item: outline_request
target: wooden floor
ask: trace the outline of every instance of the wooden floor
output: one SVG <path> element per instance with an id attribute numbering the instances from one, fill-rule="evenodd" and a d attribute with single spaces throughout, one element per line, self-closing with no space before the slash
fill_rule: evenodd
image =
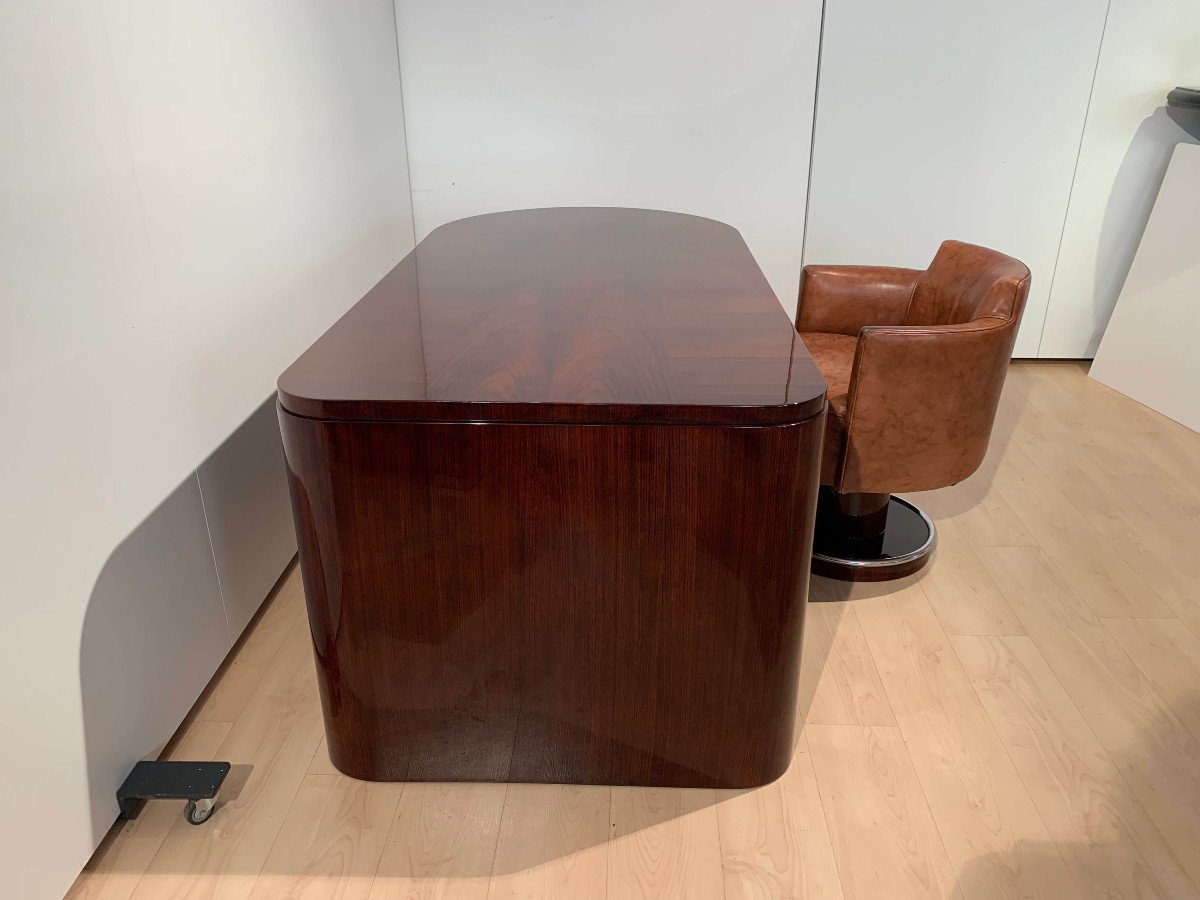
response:
<path id="1" fill-rule="evenodd" d="M 299 579 L 293 573 L 182 732 L 176 757 L 219 757 L 252 767 L 238 795 L 201 828 L 183 823 L 178 803 L 156 802 L 107 840 L 75 885 L 70 897 L 140 898 L 678 897 L 935 898 L 1200 898 L 1200 437 L 1087 379 L 1079 364 L 1021 363 L 1011 369 L 989 457 L 977 476 L 953 488 L 916 498 L 939 522 L 939 548 L 932 566 L 911 580 L 851 591 L 852 601 L 810 605 L 800 704 L 804 725 L 790 770 L 776 784 L 751 792 L 526 785 L 369 784 L 339 776 L 327 759 Z M 817 580 L 814 596 L 845 601 L 845 586 Z"/>

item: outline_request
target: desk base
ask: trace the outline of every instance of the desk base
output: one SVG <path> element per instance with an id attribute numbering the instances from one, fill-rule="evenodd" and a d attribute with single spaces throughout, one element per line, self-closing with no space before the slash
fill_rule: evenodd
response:
<path id="1" fill-rule="evenodd" d="M 282 429 L 331 759 L 344 774 L 367 780 L 550 782 L 737 788 L 762 785 L 782 775 L 790 761 L 822 432 L 822 419 L 771 427 L 338 422 L 299 418 L 280 409 Z"/>

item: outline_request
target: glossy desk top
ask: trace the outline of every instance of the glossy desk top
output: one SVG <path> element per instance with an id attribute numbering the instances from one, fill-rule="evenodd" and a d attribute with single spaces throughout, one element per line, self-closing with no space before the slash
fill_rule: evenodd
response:
<path id="1" fill-rule="evenodd" d="M 281 405 L 292 414 L 325 419 L 434 421 L 615 422 L 756 425 L 798 422 L 821 412 L 826 385 L 740 235 L 730 226 L 690 215 L 619 208 L 555 208 L 496 213 L 453 222 L 437 229 L 313 345 L 278 380 Z"/>

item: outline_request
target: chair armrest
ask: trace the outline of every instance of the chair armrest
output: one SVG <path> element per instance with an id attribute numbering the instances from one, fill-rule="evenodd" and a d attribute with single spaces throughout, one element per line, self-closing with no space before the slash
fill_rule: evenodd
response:
<path id="1" fill-rule="evenodd" d="M 984 317 L 969 323 L 941 326 L 867 327 L 860 334 L 849 385 L 846 436 L 836 489 L 846 492 L 890 493 L 934 489 L 954 484 L 976 471 L 985 455 L 1017 331 L 1017 318 Z"/>
<path id="2" fill-rule="evenodd" d="M 921 270 L 873 266 L 827 266 L 809 265 L 803 269 L 796 320 L 796 330 L 803 332 L 831 332 L 857 336 L 862 328 L 869 325 L 902 325 Z"/>

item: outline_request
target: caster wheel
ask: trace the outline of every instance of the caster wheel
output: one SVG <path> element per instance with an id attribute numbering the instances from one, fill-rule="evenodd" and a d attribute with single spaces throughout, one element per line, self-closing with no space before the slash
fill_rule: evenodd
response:
<path id="1" fill-rule="evenodd" d="M 196 825 L 200 825 L 207 821 L 211 816 L 215 808 L 215 803 L 210 798 L 197 801 L 189 800 L 185 808 L 185 817 L 189 824 Z"/>

